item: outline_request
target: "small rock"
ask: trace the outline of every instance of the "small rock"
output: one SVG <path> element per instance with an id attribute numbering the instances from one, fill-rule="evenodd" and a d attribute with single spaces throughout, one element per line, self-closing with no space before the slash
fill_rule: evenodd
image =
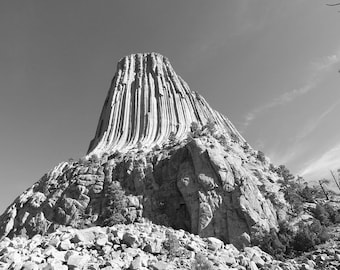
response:
<path id="1" fill-rule="evenodd" d="M 159 254 L 161 251 L 163 246 L 162 243 L 163 243 L 161 239 L 157 238 L 147 238 L 146 243 L 147 241 L 147 243 L 144 248 L 145 251 L 149 253 L 155 254 Z"/>
<path id="2" fill-rule="evenodd" d="M 234 257 L 230 256 L 227 256 L 223 257 L 223 260 L 226 265 L 231 266 L 237 263 L 236 262 L 236 261 Z"/>
<path id="3" fill-rule="evenodd" d="M 142 266 L 142 261 L 140 256 L 136 256 L 138 257 L 134 258 L 132 262 L 131 261 L 130 269 L 133 270 L 137 270 L 141 268 Z"/>
<path id="4" fill-rule="evenodd" d="M 251 239 L 248 233 L 244 232 L 239 238 L 240 245 L 242 245 L 242 248 L 247 247 L 249 247 L 251 243 Z"/>
<path id="5" fill-rule="evenodd" d="M 316 263 L 314 261 L 310 260 L 308 260 L 307 263 L 309 265 L 310 269 L 314 269 L 316 267 Z"/>
<path id="6" fill-rule="evenodd" d="M 6 237 L 1 240 L 3 241 L 0 241 L 0 250 L 4 250 L 3 249 L 8 247 L 11 243 L 11 240 L 7 237 Z"/>
<path id="7" fill-rule="evenodd" d="M 259 254 L 258 253 L 253 247 L 245 247 L 244 249 L 244 253 L 247 258 L 251 259 L 255 254 L 259 256 L 261 255 Z"/>
<path id="8" fill-rule="evenodd" d="M 111 230 L 112 234 L 120 240 L 122 240 L 125 233 L 126 232 L 124 232 L 120 230 L 112 230 L 112 232 Z"/>
<path id="9" fill-rule="evenodd" d="M 165 270 L 169 269 L 170 265 L 167 263 L 160 261 L 156 262 L 153 266 L 152 264 L 152 269 L 157 270 Z"/>
<path id="10" fill-rule="evenodd" d="M 50 240 L 48 243 L 48 245 L 56 247 L 60 244 L 60 239 L 55 237 L 51 239 Z"/>
<path id="11" fill-rule="evenodd" d="M 217 269 L 220 270 L 229 270 L 232 269 L 227 266 L 223 265 L 219 265 Z"/>
<path id="12" fill-rule="evenodd" d="M 38 254 L 34 254 L 34 253 L 29 256 L 29 261 L 36 262 L 34 263 L 39 263 L 43 262 L 44 258 L 43 260 L 43 257 Z"/>
<path id="13" fill-rule="evenodd" d="M 249 265 L 249 269 L 252 270 L 258 270 L 258 268 L 254 261 L 250 261 Z"/>
<path id="14" fill-rule="evenodd" d="M 67 266 L 62 264 L 62 263 L 57 261 L 53 261 L 53 262 L 46 263 L 48 264 L 41 269 L 43 270 L 68 270 L 68 267 Z"/>
<path id="15" fill-rule="evenodd" d="M 193 251 L 196 253 L 200 251 L 200 247 L 199 246 L 196 242 L 192 241 L 193 242 L 189 242 L 186 247 L 187 247 L 188 250 Z"/>
<path id="16" fill-rule="evenodd" d="M 314 268 L 311 268 L 308 264 L 304 263 L 302 264 L 301 265 L 300 270 L 310 270 Z"/>
<path id="17" fill-rule="evenodd" d="M 112 249 L 112 247 L 108 245 L 106 245 L 102 247 L 102 251 L 104 252 L 104 254 L 108 255 L 107 254 L 111 253 Z"/>
<path id="18" fill-rule="evenodd" d="M 129 207 L 133 207 L 138 208 L 140 203 L 139 204 L 139 200 L 138 197 L 134 196 L 127 196 L 127 204 Z"/>
<path id="19" fill-rule="evenodd" d="M 237 260 L 239 265 L 241 266 L 245 266 L 245 267 L 249 265 L 249 258 L 245 257 L 242 253 L 242 255 L 238 256 Z"/>
<path id="20" fill-rule="evenodd" d="M 67 262 L 67 265 L 70 267 L 76 267 L 81 269 L 82 268 L 87 264 L 90 260 L 91 259 L 89 255 L 84 255 L 73 254 L 68 258 Z"/>
<path id="21" fill-rule="evenodd" d="M 95 240 L 96 245 L 101 247 L 105 246 L 108 241 L 108 239 L 107 235 L 101 234 L 96 240 L 96 242 Z"/>
<path id="22" fill-rule="evenodd" d="M 139 249 L 133 248 L 127 248 L 123 251 L 126 253 L 132 256 L 132 257 L 136 257 L 138 255 L 139 251 Z"/>
<path id="23" fill-rule="evenodd" d="M 99 270 L 100 268 L 98 264 L 93 263 L 91 264 L 90 264 L 86 266 L 87 270 Z"/>
<path id="24" fill-rule="evenodd" d="M 214 251 L 218 250 L 222 248 L 224 244 L 221 240 L 214 237 L 208 237 L 207 239 L 208 247 L 209 249 Z"/>
<path id="25" fill-rule="evenodd" d="M 327 259 L 328 256 L 325 254 L 320 254 L 317 258 L 317 260 L 322 261 L 328 260 Z"/>
<path id="26" fill-rule="evenodd" d="M 59 245 L 59 249 L 67 251 L 65 250 L 69 250 L 73 248 L 73 244 L 71 243 L 69 239 L 66 239 L 62 241 Z"/>
<path id="27" fill-rule="evenodd" d="M 53 246 L 49 246 L 44 250 L 43 255 L 46 257 L 50 257 L 54 258 L 59 261 L 65 261 L 65 259 L 66 251 L 60 251 L 53 247 Z"/>
<path id="28" fill-rule="evenodd" d="M 139 240 L 137 236 L 129 232 L 128 232 L 123 235 L 123 239 L 122 239 L 124 243 L 131 247 L 138 247 L 139 243 L 139 241 L 137 240 Z"/>
<path id="29" fill-rule="evenodd" d="M 39 269 L 38 265 L 34 262 L 27 261 L 29 262 L 25 262 L 23 265 L 21 270 L 37 270 Z"/>
<path id="30" fill-rule="evenodd" d="M 340 262 L 340 254 L 335 254 L 334 259 Z"/>
<path id="31" fill-rule="evenodd" d="M 256 265 L 261 268 L 262 267 L 265 265 L 265 261 L 260 257 L 256 255 L 254 255 L 251 260 L 251 261 L 255 262 Z"/>
<path id="32" fill-rule="evenodd" d="M 94 242 L 95 238 L 96 238 L 95 231 L 93 228 L 89 228 L 81 230 L 77 230 L 76 229 L 75 234 L 71 241 L 74 243 L 78 243 L 80 242 L 85 244 L 89 244 Z"/>

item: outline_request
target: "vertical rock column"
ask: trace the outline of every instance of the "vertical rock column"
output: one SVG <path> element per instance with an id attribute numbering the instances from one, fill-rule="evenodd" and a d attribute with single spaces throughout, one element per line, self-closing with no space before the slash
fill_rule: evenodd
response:
<path id="1" fill-rule="evenodd" d="M 101 114 L 95 136 L 91 142 L 88 153 L 101 155 L 105 152 L 111 153 L 117 150 L 124 152 L 141 145 L 146 148 L 151 148 L 156 144 L 160 145 L 167 141 L 171 133 L 175 134 L 176 138 L 180 140 L 186 137 L 192 122 L 196 122 L 202 126 L 209 121 L 215 121 L 217 129 L 220 129 L 223 133 L 236 136 L 241 141 L 245 141 L 228 119 L 212 109 L 202 97 L 189 89 L 188 85 L 176 74 L 167 58 L 155 53 L 135 54 L 127 56 L 120 60 Z"/>

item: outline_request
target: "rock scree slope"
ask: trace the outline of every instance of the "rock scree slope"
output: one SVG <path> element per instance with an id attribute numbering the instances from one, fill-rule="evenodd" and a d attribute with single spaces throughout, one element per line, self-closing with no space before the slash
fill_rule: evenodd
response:
<path id="1" fill-rule="evenodd" d="M 278 221 L 285 218 L 287 204 L 277 182 L 280 178 L 270 167 L 269 159 L 259 155 L 258 151 L 252 149 L 228 119 L 211 108 L 203 97 L 189 89 L 188 85 L 177 75 L 166 58 L 156 53 L 134 54 L 123 58 L 119 63 L 101 113 L 94 139 L 91 141 L 87 155 L 78 161 L 62 162 L 46 174 L 37 182 L 17 198 L 0 217 L 0 237 L 46 235 L 65 225 L 80 228 L 88 226 L 105 226 L 117 213 L 114 208 L 120 205 L 119 217 L 127 224 L 150 220 L 154 223 L 180 229 L 205 237 L 217 237 L 225 242 L 241 246 L 248 241 L 248 236 L 260 230 L 267 231 L 278 226 Z"/>

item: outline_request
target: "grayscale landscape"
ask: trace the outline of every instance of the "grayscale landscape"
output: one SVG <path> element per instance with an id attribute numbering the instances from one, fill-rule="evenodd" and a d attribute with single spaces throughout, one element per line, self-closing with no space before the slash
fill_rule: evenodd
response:
<path id="1" fill-rule="evenodd" d="M 337 123 L 340 110 L 340 40 L 335 31 L 340 19 L 340 3 L 301 0 L 292 2 L 272 1 L 146 1 L 137 2 L 45 1 L 0 3 L 0 52 L 1 122 L 0 257 L 0 269 L 47 270 L 59 269 L 152 270 L 190 269 L 195 270 L 285 270 L 340 269 L 340 130 Z"/>

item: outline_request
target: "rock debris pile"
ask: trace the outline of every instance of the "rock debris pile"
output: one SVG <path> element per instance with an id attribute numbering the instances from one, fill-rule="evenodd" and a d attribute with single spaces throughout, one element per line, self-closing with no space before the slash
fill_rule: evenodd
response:
<path id="1" fill-rule="evenodd" d="M 296 262 L 281 262 L 276 260 L 256 247 L 245 247 L 242 252 L 230 244 L 225 244 L 220 240 L 214 237 L 202 238 L 182 230 L 177 230 L 149 223 L 136 223 L 128 225 L 117 225 L 110 227 L 93 227 L 80 230 L 69 227 L 61 227 L 57 231 L 46 236 L 36 235 L 30 239 L 21 237 L 5 238 L 0 244 L 0 269 L 12 269 L 33 270 L 37 269 L 52 270 L 72 269 L 111 270 L 127 269 L 134 270 L 141 270 L 152 269 L 156 270 L 187 269 L 210 269 L 200 267 L 208 267 L 221 270 L 252 270 L 263 269 L 288 270 L 301 269 Z"/>

